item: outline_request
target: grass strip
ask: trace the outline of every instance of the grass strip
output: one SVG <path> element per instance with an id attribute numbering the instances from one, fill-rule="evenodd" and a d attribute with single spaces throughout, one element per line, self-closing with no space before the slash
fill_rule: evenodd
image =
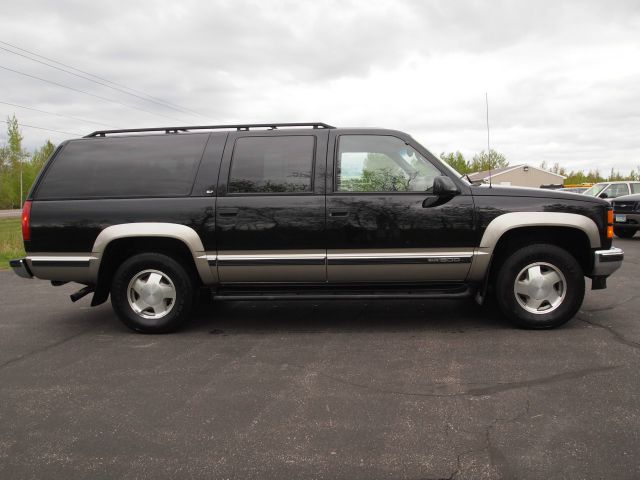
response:
<path id="1" fill-rule="evenodd" d="M 17 218 L 6 218 L 0 219 L 0 269 L 9 269 L 9 259 L 21 258 L 25 255 L 21 230 L 21 220 L 18 216 Z"/>

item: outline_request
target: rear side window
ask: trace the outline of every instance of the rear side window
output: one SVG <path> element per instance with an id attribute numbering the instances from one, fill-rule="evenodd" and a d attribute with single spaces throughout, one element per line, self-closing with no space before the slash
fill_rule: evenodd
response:
<path id="1" fill-rule="evenodd" d="M 139 137 L 92 139 L 73 141 L 66 145 L 64 149 L 49 168 L 43 181 L 36 193 L 36 198 L 41 199 L 126 197 L 183 196 L 190 194 L 196 171 L 207 141 L 208 134 L 189 134 Z"/>
<path id="2" fill-rule="evenodd" d="M 240 138 L 236 141 L 231 164 L 228 187 L 229 193 L 307 193 L 312 191 L 312 177 L 315 136 L 278 136 L 276 137 L 246 137 Z"/>
<path id="3" fill-rule="evenodd" d="M 635 193 L 640 193 L 640 183 L 632 183 L 631 185 L 632 193 L 637 194 Z"/>

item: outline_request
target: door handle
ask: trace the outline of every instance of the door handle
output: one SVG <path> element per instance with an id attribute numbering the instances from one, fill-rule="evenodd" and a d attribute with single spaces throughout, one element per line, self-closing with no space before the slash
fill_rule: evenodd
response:
<path id="1" fill-rule="evenodd" d="M 222 217 L 233 217 L 238 215 L 239 209 L 237 208 L 223 208 L 218 210 L 219 215 Z"/>
<path id="2" fill-rule="evenodd" d="M 348 216 L 349 212 L 349 210 L 343 209 L 336 209 L 334 210 L 330 210 L 329 215 L 332 217 L 344 217 Z"/>

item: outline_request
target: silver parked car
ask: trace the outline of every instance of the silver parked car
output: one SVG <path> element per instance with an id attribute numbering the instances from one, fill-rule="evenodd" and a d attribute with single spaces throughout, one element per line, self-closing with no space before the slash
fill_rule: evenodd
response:
<path id="1" fill-rule="evenodd" d="M 618 181 L 613 181 L 609 182 L 605 182 L 597 183 L 584 192 L 583 194 L 609 200 L 625 195 L 640 193 L 640 182 Z"/>

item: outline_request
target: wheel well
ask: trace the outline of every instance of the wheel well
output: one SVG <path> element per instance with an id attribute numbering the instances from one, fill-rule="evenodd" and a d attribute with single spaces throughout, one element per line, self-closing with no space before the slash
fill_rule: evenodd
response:
<path id="1" fill-rule="evenodd" d="M 490 284 L 492 284 L 500 267 L 509 254 L 518 249 L 530 244 L 542 243 L 555 245 L 564 249 L 578 261 L 584 272 L 590 272 L 593 266 L 593 261 L 590 242 L 588 236 L 579 229 L 568 227 L 524 227 L 507 231 L 500 238 L 493 251 L 490 274 Z"/>
<path id="2" fill-rule="evenodd" d="M 128 237 L 113 240 L 107 246 L 102 254 L 95 293 L 91 305 L 93 306 L 101 304 L 108 298 L 112 277 L 119 266 L 127 259 L 136 254 L 153 252 L 165 254 L 177 260 L 184 265 L 197 282 L 201 281 L 197 271 L 191 251 L 185 243 L 177 239 L 162 237 Z"/>

